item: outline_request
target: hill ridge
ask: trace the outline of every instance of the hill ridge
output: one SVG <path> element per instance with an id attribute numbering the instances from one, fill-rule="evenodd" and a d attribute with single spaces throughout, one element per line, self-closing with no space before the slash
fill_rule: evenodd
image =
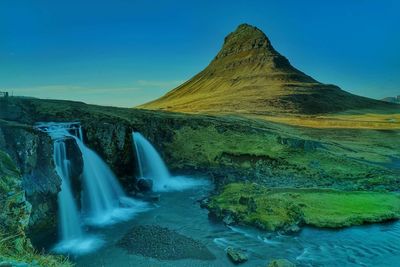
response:
<path id="1" fill-rule="evenodd" d="M 250 114 L 283 113 L 297 113 L 312 114 L 343 111 L 344 110 L 377 107 L 387 107 L 387 103 L 351 94 L 334 85 L 323 84 L 292 66 L 288 59 L 275 50 L 269 38 L 257 27 L 247 24 L 241 24 L 231 33 L 226 36 L 221 49 L 206 68 L 181 85 L 166 94 L 160 98 L 140 106 L 139 108 L 195 113 L 201 112 L 210 113 L 246 113 Z"/>

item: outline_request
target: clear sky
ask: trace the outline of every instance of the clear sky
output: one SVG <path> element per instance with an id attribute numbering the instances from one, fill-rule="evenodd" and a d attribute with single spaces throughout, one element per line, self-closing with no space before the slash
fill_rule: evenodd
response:
<path id="1" fill-rule="evenodd" d="M 263 30 L 271 40 L 275 48 L 289 59 L 293 65 L 322 82 L 335 84 L 350 92 L 369 97 L 378 98 L 400 94 L 400 1 L 390 0 L 283 1 L 187 0 L 183 1 L 117 0 L 102 1 L 78 0 L 0 0 L 0 90 L 7 89 L 15 94 L 49 98 L 80 100 L 90 103 L 130 107 L 157 98 L 203 69 L 218 52 L 226 35 L 244 22 L 254 25 Z"/>

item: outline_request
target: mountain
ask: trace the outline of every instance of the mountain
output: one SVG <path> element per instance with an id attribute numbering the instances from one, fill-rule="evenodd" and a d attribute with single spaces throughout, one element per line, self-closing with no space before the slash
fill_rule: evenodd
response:
<path id="1" fill-rule="evenodd" d="M 398 97 L 387 97 L 382 99 L 382 101 L 389 102 L 389 103 L 393 103 L 400 104 L 400 95 L 396 96 Z"/>
<path id="2" fill-rule="evenodd" d="M 216 56 L 206 68 L 189 80 L 158 99 L 140 106 L 138 108 L 151 109 L 158 109 L 170 111 L 194 113 L 200 112 L 211 113 L 233 113 L 268 114 L 272 112 L 285 113 L 296 113 L 311 114 L 342 111 L 352 109 L 371 108 L 378 107 L 382 108 L 393 106 L 384 102 L 354 95 L 344 91 L 334 85 L 322 84 L 306 74 L 293 67 L 287 59 L 274 49 L 270 41 L 264 33 L 256 27 L 246 24 L 242 24 L 233 32 L 226 37 L 222 48 Z"/>

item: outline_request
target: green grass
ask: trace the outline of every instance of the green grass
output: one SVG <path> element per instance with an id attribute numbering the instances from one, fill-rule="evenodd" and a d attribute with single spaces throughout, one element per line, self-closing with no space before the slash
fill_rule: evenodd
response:
<path id="1" fill-rule="evenodd" d="M 317 227 L 336 228 L 378 222 L 400 218 L 400 195 L 395 193 L 352 191 L 349 192 L 325 189 L 311 189 L 269 188 L 252 183 L 233 183 L 226 186 L 221 193 L 211 198 L 209 205 L 211 212 L 221 219 L 228 215 L 232 216 L 237 223 L 252 225 L 269 231 L 286 230 L 294 226 L 303 224 Z"/>
<path id="2" fill-rule="evenodd" d="M 373 113 L 355 114 L 329 114 L 316 116 L 294 115 L 277 115 L 273 116 L 269 115 L 247 115 L 251 118 L 259 118 L 267 121 L 271 121 L 296 126 L 324 129 L 386 129 L 400 129 L 400 111 L 394 109 L 393 111 L 398 113 L 390 113 L 390 109 L 386 114 Z"/>
<path id="3" fill-rule="evenodd" d="M 303 209 L 305 223 L 311 225 L 321 227 L 338 227 L 362 224 L 365 222 L 377 222 L 400 217 L 400 195 L 393 193 L 367 192 L 343 192 L 331 191 L 319 192 L 316 189 L 316 192 L 300 193 L 296 201 L 300 205 L 304 205 Z"/>
<path id="4" fill-rule="evenodd" d="M 21 249 L 15 249 L 16 243 L 22 242 L 26 242 L 25 237 L 20 234 L 5 233 L 0 230 L 0 263 L 5 263 L 7 262 L 16 264 L 21 263 L 26 263 L 30 264 L 29 266 L 56 267 L 70 267 L 74 266 L 68 259 L 68 258 L 64 256 L 50 255 L 41 253 L 35 250 L 30 246 L 25 246 Z"/>
<path id="5" fill-rule="evenodd" d="M 31 266 L 56 267 L 68 267 L 73 266 L 66 257 L 62 256 L 47 255 L 39 252 L 34 249 L 31 244 L 25 233 L 25 229 L 29 220 L 30 210 L 30 204 L 26 202 L 24 195 L 26 193 L 22 190 L 21 183 L 20 173 L 11 159 L 6 153 L 0 151 L 0 265 L 5 264 L 4 266 L 12 266 L 19 263 L 27 263 Z"/>
<path id="6" fill-rule="evenodd" d="M 255 181 L 253 177 L 255 173 L 259 173 L 261 178 L 270 180 L 274 177 L 299 177 L 303 182 L 298 182 L 308 187 L 318 185 L 331 186 L 339 188 L 344 186 L 356 189 L 383 187 L 390 190 L 395 187 L 396 175 L 389 167 L 390 163 L 390 157 L 400 145 L 395 141 L 397 133 L 388 133 L 375 131 L 355 133 L 348 132 L 346 136 L 343 130 L 332 133 L 326 130 L 300 129 L 271 124 L 266 124 L 264 128 L 258 127 L 254 124 L 249 123 L 249 127 L 243 127 L 238 122 L 237 127 L 225 127 L 221 125 L 212 125 L 205 127 L 192 127 L 186 126 L 175 130 L 172 142 L 166 144 L 166 150 L 171 152 L 171 162 L 176 165 L 185 164 L 196 166 L 202 165 L 217 168 L 230 168 L 247 170 L 249 179 Z M 293 143 L 299 142 L 300 145 L 281 142 L 282 138 Z M 288 182 L 285 186 L 292 186 L 288 178 Z M 353 139 L 357 135 L 359 140 Z M 307 141 L 311 148 L 307 148 Z"/>

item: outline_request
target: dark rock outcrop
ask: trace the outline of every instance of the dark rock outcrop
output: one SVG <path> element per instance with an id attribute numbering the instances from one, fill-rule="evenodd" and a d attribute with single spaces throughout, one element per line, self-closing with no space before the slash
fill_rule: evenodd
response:
<path id="1" fill-rule="evenodd" d="M 26 194 L 27 201 L 32 204 L 32 212 L 29 218 L 28 233 L 35 236 L 38 233 L 45 234 L 54 238 L 56 234 L 57 212 L 57 194 L 60 190 L 61 180 L 55 172 L 53 157 L 53 145 L 51 139 L 46 135 L 23 127 L 4 125 L 0 123 L 0 149 L 6 151 L 17 165 L 21 172 L 21 185 Z"/>
<path id="2" fill-rule="evenodd" d="M 141 178 L 137 181 L 137 186 L 139 191 L 146 192 L 151 191 L 153 186 L 153 181 L 151 179 Z"/>
<path id="3" fill-rule="evenodd" d="M 8 155 L 0 149 L 0 241 L 0 266 L 9 267 L 32 267 L 47 266 L 68 267 L 72 266 L 68 260 L 61 256 L 53 256 L 38 253 L 33 247 L 30 239 L 27 234 L 28 230 L 32 227 L 30 215 L 34 214 L 33 206 L 27 201 L 26 194 L 22 182 L 21 174 L 14 162 Z"/>

